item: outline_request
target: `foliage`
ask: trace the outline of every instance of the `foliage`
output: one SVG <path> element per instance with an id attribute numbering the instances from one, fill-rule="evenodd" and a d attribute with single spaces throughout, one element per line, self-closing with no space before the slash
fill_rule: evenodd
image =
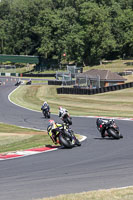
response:
<path id="1" fill-rule="evenodd" d="M 46 0 L 14 0 L 10 1 L 6 0 L 1 0 L 0 5 L 0 54 L 27 55 L 38 55 L 50 59 L 56 57 L 60 61 L 64 60 L 69 61 L 74 60 L 78 63 L 92 64 L 99 63 L 102 58 L 109 59 L 119 58 L 124 56 L 129 57 L 133 56 L 133 4 L 132 0 L 109 0 Z"/>

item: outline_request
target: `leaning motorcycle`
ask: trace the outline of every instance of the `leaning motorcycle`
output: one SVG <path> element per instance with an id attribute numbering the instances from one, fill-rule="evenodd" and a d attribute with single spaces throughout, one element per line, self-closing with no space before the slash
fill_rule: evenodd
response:
<path id="1" fill-rule="evenodd" d="M 97 128 L 100 133 L 101 133 L 101 137 L 103 138 L 107 136 L 110 137 L 115 138 L 113 139 L 118 139 L 123 138 L 123 137 L 120 132 L 119 128 L 115 121 L 112 119 L 106 119 L 98 118 L 96 121 Z"/>
<path id="2" fill-rule="evenodd" d="M 67 148 L 71 148 L 75 146 L 75 145 L 80 146 L 81 144 L 77 138 L 76 137 L 74 133 L 71 129 L 66 129 L 68 128 L 64 129 L 62 126 L 60 129 L 59 127 L 59 132 L 57 133 L 57 137 L 58 135 L 60 145 L 65 147 Z"/>
<path id="3" fill-rule="evenodd" d="M 65 112 L 62 117 L 62 121 L 67 124 L 70 125 L 72 125 L 72 118 L 71 118 L 69 113 L 67 112 Z"/>
<path id="4" fill-rule="evenodd" d="M 61 144 L 60 145 L 65 147 L 66 148 L 72 148 L 77 145 L 77 146 L 81 146 L 81 143 L 80 142 L 76 137 L 73 131 L 69 127 L 64 124 L 56 123 L 53 124 L 55 131 L 56 129 L 56 137 L 55 135 L 57 143 Z M 51 127 L 48 127 L 48 132 L 50 131 Z"/>
<path id="5" fill-rule="evenodd" d="M 32 81 L 31 80 L 27 82 L 26 81 L 26 85 L 31 85 Z"/>
<path id="6" fill-rule="evenodd" d="M 43 114 L 45 118 L 50 118 L 50 112 L 47 106 L 44 107 L 43 105 L 41 108 Z"/>
<path id="7" fill-rule="evenodd" d="M 15 84 L 15 86 L 17 86 L 21 85 L 22 81 L 17 81 Z"/>

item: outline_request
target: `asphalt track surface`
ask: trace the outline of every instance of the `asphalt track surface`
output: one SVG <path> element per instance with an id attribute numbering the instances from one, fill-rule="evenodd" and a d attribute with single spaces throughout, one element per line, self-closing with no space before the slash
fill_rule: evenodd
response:
<path id="1" fill-rule="evenodd" d="M 82 143 L 81 147 L 76 147 L 72 149 L 60 149 L 56 151 L 45 153 L 9 160 L 0 161 L 0 200 L 28 200 L 71 193 L 75 193 L 93 190 L 108 188 L 121 187 L 133 185 L 133 122 L 129 121 L 117 121 L 124 138 L 119 140 L 101 139 L 96 127 L 96 118 L 83 118 L 73 117 L 73 122 L 72 129 L 78 133 L 85 135 L 88 138 Z M 0 86 L 0 121 L 5 123 L 45 130 L 47 126 L 48 120 L 43 118 L 41 113 L 24 109 L 13 104 L 8 99 L 8 95 L 15 87 L 7 84 L 4 86 Z M 52 115 L 52 119 L 59 121 L 59 117 Z M 88 114 L 89 116 L 89 109 Z"/>

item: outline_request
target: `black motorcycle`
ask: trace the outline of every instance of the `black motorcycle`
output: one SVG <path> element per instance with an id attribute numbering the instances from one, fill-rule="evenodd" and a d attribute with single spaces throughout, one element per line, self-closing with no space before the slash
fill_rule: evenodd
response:
<path id="1" fill-rule="evenodd" d="M 17 86 L 21 85 L 22 81 L 18 80 L 15 84 L 15 86 Z"/>
<path id="2" fill-rule="evenodd" d="M 103 138 L 107 136 L 110 137 L 114 138 L 115 139 L 119 139 L 124 137 L 120 134 L 120 133 L 118 125 L 117 125 L 113 119 L 108 119 L 98 118 L 96 121 L 97 128 L 100 133 L 101 133 L 101 137 Z"/>
<path id="3" fill-rule="evenodd" d="M 26 81 L 26 85 L 31 85 L 32 81 L 30 79 L 27 83 Z"/>
<path id="4" fill-rule="evenodd" d="M 69 113 L 67 112 L 66 111 L 64 115 L 63 113 L 62 120 L 62 121 L 68 125 L 72 125 L 72 118 L 71 118 Z"/>
<path id="5" fill-rule="evenodd" d="M 43 114 L 45 118 L 50 118 L 50 112 L 48 107 L 46 106 L 42 106 L 41 109 Z"/>
<path id="6" fill-rule="evenodd" d="M 73 131 L 71 131 L 73 130 L 67 127 L 67 125 L 64 129 L 64 126 L 60 124 L 58 127 L 58 132 L 57 130 L 56 137 L 60 138 L 59 139 L 59 143 L 60 145 L 65 147 L 66 148 L 71 148 L 77 145 L 77 146 L 81 146 L 81 143 L 80 142 L 76 137 Z"/>

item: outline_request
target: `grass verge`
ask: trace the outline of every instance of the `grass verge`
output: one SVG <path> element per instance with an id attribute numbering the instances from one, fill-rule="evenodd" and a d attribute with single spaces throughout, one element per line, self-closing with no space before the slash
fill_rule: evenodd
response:
<path id="1" fill-rule="evenodd" d="M 36 147 L 48 146 L 53 145 L 53 143 L 49 136 L 48 137 L 47 131 L 41 131 L 32 129 L 22 128 L 14 125 L 10 125 L 2 123 L 0 123 L 0 153 L 5 153 L 19 150 L 23 150 Z M 77 137 L 77 138 L 81 139 L 82 137 L 81 135 L 75 134 Z"/>
<path id="2" fill-rule="evenodd" d="M 127 117 L 132 118 L 133 116 L 133 88 L 126 89 L 117 91 L 109 92 L 101 94 L 89 95 L 72 95 L 62 94 L 58 95 L 56 92 L 56 88 L 59 86 L 39 85 L 33 85 L 29 86 L 22 86 L 15 91 L 15 92 L 11 94 L 10 99 L 17 104 L 31 109 L 40 111 L 41 106 L 44 101 L 44 100 L 48 102 L 51 108 L 51 113 L 58 114 L 58 107 L 60 106 L 64 107 L 69 110 L 70 114 L 80 116 L 78 115 L 91 116 L 100 116 L 121 117 Z"/>
<path id="3" fill-rule="evenodd" d="M 127 187 L 129 188 L 116 189 L 100 190 L 96 191 L 82 192 L 84 193 L 74 194 L 62 195 L 55 197 L 39 199 L 40 200 L 132 200 L 133 198 L 133 187 Z"/>
<path id="4" fill-rule="evenodd" d="M 122 72 L 128 70 L 133 69 L 133 60 L 111 60 L 113 61 L 106 62 L 106 65 L 103 61 L 103 64 L 90 67 L 86 66 L 85 68 L 84 66 L 84 71 L 92 69 L 98 69 L 109 70 L 113 72 Z"/>
<path id="5" fill-rule="evenodd" d="M 53 144 L 46 131 L 39 131 L 32 129 L 23 128 L 12 125 L 11 125 L 0 123 L 0 153 L 2 153 L 12 151 L 28 149 L 30 148 L 44 146 L 49 145 L 53 145 Z"/>

